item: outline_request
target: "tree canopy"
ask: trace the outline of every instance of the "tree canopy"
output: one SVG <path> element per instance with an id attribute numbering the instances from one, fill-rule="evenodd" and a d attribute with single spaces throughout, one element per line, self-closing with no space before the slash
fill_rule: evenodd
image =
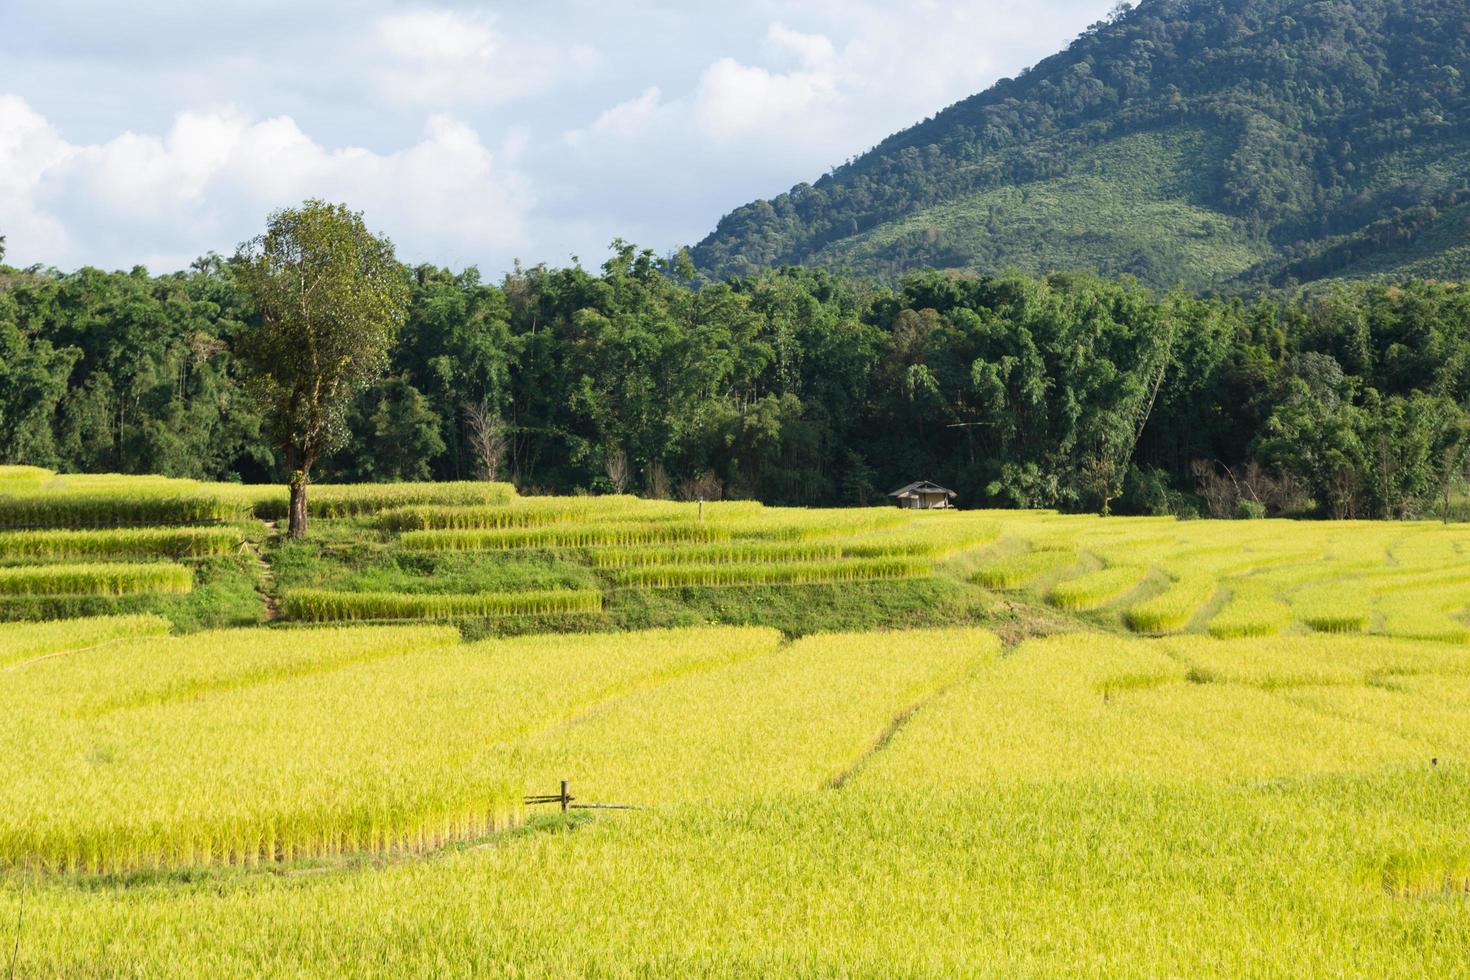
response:
<path id="1" fill-rule="evenodd" d="M 468 479 L 491 470 L 527 490 L 741 496 L 788 504 L 871 504 L 912 479 L 931 479 L 957 490 L 964 504 L 1234 514 L 1242 500 L 1276 511 L 1345 516 L 1437 514 L 1464 463 L 1465 406 L 1470 402 L 1470 289 L 1433 282 L 1344 286 L 1318 296 L 1245 300 L 1156 293 L 1134 281 L 1085 275 L 962 277 L 925 271 L 880 288 L 797 267 L 716 283 L 686 284 L 652 255 L 621 242 L 602 269 L 531 267 L 489 284 L 474 270 L 390 266 L 381 282 L 403 284 L 406 314 L 381 378 L 366 370 L 351 383 L 376 379 L 341 403 L 316 466 L 330 480 Z M 145 472 L 255 481 L 289 478 L 293 465 L 277 423 L 249 394 L 243 357 L 264 322 L 242 280 L 251 274 L 245 259 L 203 259 L 186 273 L 166 274 L 0 270 L 0 459 L 75 470 Z"/>
<path id="2" fill-rule="evenodd" d="M 391 242 L 368 231 L 359 212 L 312 199 L 299 208 L 283 209 L 270 216 L 266 233 L 241 246 L 233 270 L 236 283 L 255 308 L 251 327 L 240 333 L 235 346 L 245 368 L 248 388 L 260 406 L 268 435 L 281 452 L 291 488 L 290 535 L 297 538 L 306 531 L 306 489 L 317 460 L 346 446 L 351 436 L 347 418 L 355 399 L 382 375 L 407 306 L 408 291 L 402 267 L 395 260 Z M 400 452 L 421 447 L 395 446 Z"/>

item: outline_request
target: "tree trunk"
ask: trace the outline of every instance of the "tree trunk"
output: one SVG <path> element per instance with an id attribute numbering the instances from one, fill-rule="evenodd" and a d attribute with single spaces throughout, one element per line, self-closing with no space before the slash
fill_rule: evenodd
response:
<path id="1" fill-rule="evenodd" d="M 305 537 L 308 523 L 307 494 L 308 479 L 305 470 L 295 470 L 292 475 L 289 486 L 290 490 L 289 523 L 288 536 L 293 539 L 301 539 Z"/>

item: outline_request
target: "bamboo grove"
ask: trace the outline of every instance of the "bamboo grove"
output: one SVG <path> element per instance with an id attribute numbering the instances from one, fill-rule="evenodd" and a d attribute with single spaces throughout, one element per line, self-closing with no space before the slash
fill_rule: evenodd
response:
<path id="1" fill-rule="evenodd" d="M 602 269 L 533 267 L 490 285 L 473 269 L 404 268 L 412 302 L 389 372 L 349 411 L 350 447 L 324 463 L 321 479 L 337 483 L 490 477 L 550 492 L 631 492 L 661 498 L 734 497 L 801 505 L 873 504 L 894 487 L 922 476 L 955 488 L 966 504 L 1226 516 L 1264 512 L 1349 517 L 1439 515 L 1458 496 L 1464 476 L 1470 295 L 1451 283 L 1345 286 L 1307 298 L 1225 299 L 1155 293 L 1133 282 L 1078 275 L 975 277 L 914 273 L 894 285 L 873 286 L 812 271 L 782 270 L 719 283 L 686 278 L 689 268 L 619 243 Z M 211 256 L 179 275 L 0 269 L 0 463 L 265 483 L 283 479 L 281 466 L 241 385 L 231 344 L 254 321 L 227 262 Z M 175 499 L 115 519 L 214 518 Z M 24 512 L 0 518 L 22 527 Z"/>

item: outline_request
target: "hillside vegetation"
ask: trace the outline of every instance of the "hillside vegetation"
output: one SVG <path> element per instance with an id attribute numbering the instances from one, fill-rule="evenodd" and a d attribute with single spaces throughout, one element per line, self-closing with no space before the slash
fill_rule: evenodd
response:
<path id="1" fill-rule="evenodd" d="M 719 276 L 798 262 L 883 278 L 919 266 L 989 272 L 1011 267 L 1033 272 L 1082 270 L 1131 273 L 1153 284 L 1228 287 L 1348 276 L 1417 274 L 1461 278 L 1469 272 L 1457 215 L 1470 187 L 1470 10 L 1455 0 L 1372 0 L 1331 4 L 1302 0 L 1147 0 L 1094 27 L 1057 55 L 900 133 L 815 182 L 735 210 L 692 252 L 699 267 Z"/>

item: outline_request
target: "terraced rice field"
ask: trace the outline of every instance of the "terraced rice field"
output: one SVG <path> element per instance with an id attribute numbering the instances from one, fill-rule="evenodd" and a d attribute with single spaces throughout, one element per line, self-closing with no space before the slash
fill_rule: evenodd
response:
<path id="1" fill-rule="evenodd" d="M 732 628 L 573 637 L 549 636 L 459 644 L 452 630 L 423 627 L 242 631 L 207 637 L 129 639 L 121 624 L 91 623 L 55 640 L 64 650 L 0 676 L 7 707 L 0 736 L 0 917 L 26 910 L 19 976 L 74 975 L 122 958 L 142 974 L 442 972 L 820 974 L 898 968 L 924 976 L 984 972 L 1340 972 L 1454 976 L 1469 960 L 1463 801 L 1470 785 L 1470 658 L 1453 645 L 1325 634 L 1242 641 L 1079 634 L 1027 641 L 1009 650 L 982 628 L 815 636 L 788 643 L 770 630 Z M 520 795 L 551 791 L 565 778 L 577 799 L 642 807 L 539 817 Z M 885 897 L 923 914 L 875 921 L 870 910 Z"/>
<path id="2" fill-rule="evenodd" d="M 0 580 L 104 592 L 158 573 L 195 592 L 85 596 L 114 614 L 0 625 L 0 968 L 19 977 L 293 975 L 744 976 L 1282 975 L 1460 976 L 1470 972 L 1470 561 L 1470 527 L 1423 524 L 1186 523 L 1022 513 L 818 511 L 610 498 L 521 498 L 498 486 L 345 488 L 321 511 L 320 542 L 290 546 L 270 533 L 274 490 L 0 469 L 0 488 L 51 525 L 0 531 Z M 866 603 L 918 582 L 964 597 L 946 628 L 912 628 L 909 608 L 878 630 L 787 633 L 731 620 L 771 604 Z M 265 627 L 190 631 L 135 604 L 208 597 L 216 565 L 257 569 L 260 602 L 279 614 Z M 128 526 L 144 499 L 206 501 L 179 523 Z M 696 626 L 619 630 L 618 612 L 671 609 Z M 512 620 L 567 631 L 473 640 L 484 624 Z M 566 780 L 573 809 L 529 803 Z M 0 597 L 24 612 L 39 595 Z"/>
<path id="3" fill-rule="evenodd" d="M 1103 610 L 1099 620 L 1149 634 L 1195 632 L 1225 637 L 1271 635 L 1284 632 L 1364 633 L 1459 642 L 1470 640 L 1465 615 L 1470 609 L 1470 526 L 1395 522 L 1190 521 L 1144 518 L 1103 519 L 1042 514 L 987 515 L 1004 529 L 1003 543 L 981 562 L 973 578 L 983 585 L 1032 593 L 1063 610 Z"/>

